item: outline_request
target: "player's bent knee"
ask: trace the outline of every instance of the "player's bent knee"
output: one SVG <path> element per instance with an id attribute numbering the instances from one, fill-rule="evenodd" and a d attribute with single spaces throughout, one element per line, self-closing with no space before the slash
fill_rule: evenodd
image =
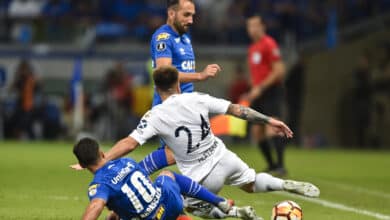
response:
<path id="1" fill-rule="evenodd" d="M 159 176 L 167 176 L 173 179 L 175 179 L 175 178 L 174 174 L 170 171 L 168 170 L 164 170 L 160 172 Z"/>

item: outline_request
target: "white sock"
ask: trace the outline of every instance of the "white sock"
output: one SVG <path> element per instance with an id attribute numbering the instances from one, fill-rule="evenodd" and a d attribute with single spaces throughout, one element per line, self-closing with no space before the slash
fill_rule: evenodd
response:
<path id="1" fill-rule="evenodd" d="M 254 186 L 253 188 L 254 192 L 259 192 L 276 191 L 283 190 L 283 184 L 284 180 L 272 176 L 272 175 L 265 173 L 258 173 L 256 176 Z"/>

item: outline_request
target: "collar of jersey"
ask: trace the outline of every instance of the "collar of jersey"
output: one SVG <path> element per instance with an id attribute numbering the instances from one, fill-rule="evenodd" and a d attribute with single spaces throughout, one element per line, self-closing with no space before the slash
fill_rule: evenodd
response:
<path id="1" fill-rule="evenodd" d="M 184 35 L 184 34 L 181 36 L 175 31 L 174 31 L 170 25 L 166 24 L 165 23 L 165 28 L 163 29 L 165 29 L 176 38 L 176 37 L 183 37 Z"/>
<path id="2" fill-rule="evenodd" d="M 97 170 L 96 169 L 95 175 L 102 171 L 103 170 L 111 164 L 113 164 L 113 161 L 108 161 L 105 165 L 101 167 Z"/>

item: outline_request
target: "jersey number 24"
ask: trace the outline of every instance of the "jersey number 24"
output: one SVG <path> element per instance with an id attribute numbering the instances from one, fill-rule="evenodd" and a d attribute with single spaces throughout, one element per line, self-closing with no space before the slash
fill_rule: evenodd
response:
<path id="1" fill-rule="evenodd" d="M 200 143 L 197 143 L 194 147 L 192 144 L 192 133 L 190 129 L 188 127 L 184 126 L 179 126 L 175 131 L 175 136 L 176 138 L 180 136 L 181 131 L 185 132 L 186 133 L 188 137 L 187 154 L 189 154 L 195 151 L 200 147 Z M 201 137 L 201 141 L 203 141 L 209 134 L 210 130 L 210 126 L 202 115 L 200 115 L 201 121 L 201 125 L 200 125 L 202 133 Z"/>

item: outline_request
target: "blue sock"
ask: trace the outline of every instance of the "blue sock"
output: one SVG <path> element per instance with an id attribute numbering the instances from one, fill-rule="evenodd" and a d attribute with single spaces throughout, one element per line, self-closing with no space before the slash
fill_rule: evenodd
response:
<path id="1" fill-rule="evenodd" d="M 205 201 L 212 204 L 216 206 L 221 202 L 225 200 L 225 199 L 218 196 L 208 190 L 207 189 L 191 179 L 185 176 L 175 173 L 173 173 L 175 177 L 175 180 L 179 186 L 181 191 L 181 194 L 198 199 Z"/>
<path id="2" fill-rule="evenodd" d="M 146 171 L 148 175 L 150 175 L 155 172 L 163 168 L 168 166 L 167 158 L 166 157 L 165 150 L 163 149 L 159 149 L 154 151 L 148 155 L 141 161 L 139 163 L 140 166 Z"/>

